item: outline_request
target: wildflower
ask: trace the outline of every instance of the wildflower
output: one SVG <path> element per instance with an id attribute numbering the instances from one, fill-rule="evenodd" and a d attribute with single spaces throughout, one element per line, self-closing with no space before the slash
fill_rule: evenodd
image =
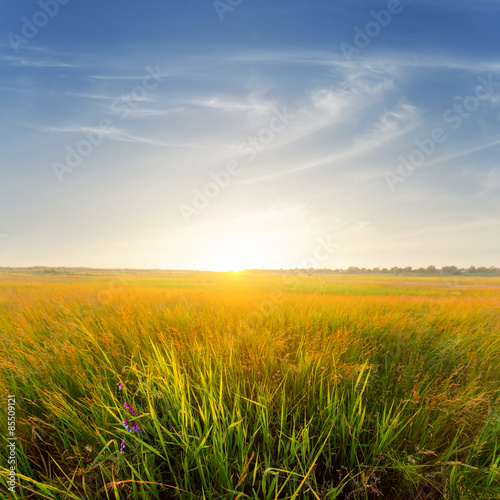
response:
<path id="1" fill-rule="evenodd" d="M 121 443 L 120 449 L 120 453 L 124 453 L 125 449 L 125 441 L 124 439 Z"/>
<path id="2" fill-rule="evenodd" d="M 124 408 L 128 410 L 132 415 L 137 416 L 138 416 L 138 413 L 132 406 L 129 402 L 125 402 L 127 403 L 124 403 Z"/>
<path id="3" fill-rule="evenodd" d="M 138 422 L 134 422 L 133 427 L 132 425 L 132 430 L 140 433 L 141 435 L 142 433 L 142 431 L 140 427 L 137 423 Z"/>
<path id="4" fill-rule="evenodd" d="M 131 432 L 131 429 L 128 418 L 125 418 L 122 422 L 123 427 L 129 432 Z"/>
<path id="5" fill-rule="evenodd" d="M 125 388 L 124 383 L 123 385 L 120 381 L 118 384 L 117 382 L 118 388 L 118 390 L 121 390 Z"/>
<path id="6" fill-rule="evenodd" d="M 135 394 L 135 396 L 138 396 L 140 394 L 140 390 L 138 389 Z"/>

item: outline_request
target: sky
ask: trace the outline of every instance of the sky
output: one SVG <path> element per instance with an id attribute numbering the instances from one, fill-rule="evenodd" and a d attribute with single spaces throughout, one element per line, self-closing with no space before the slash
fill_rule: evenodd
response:
<path id="1" fill-rule="evenodd" d="M 496 0 L 272 0 L 146 0 L 140 1 L 0 0 L 0 125 L 3 145 L 0 151 L 0 266 L 79 266 L 109 268 L 148 268 L 235 271 L 247 268 L 324 268 L 453 265 L 500 266 L 500 2 Z"/>

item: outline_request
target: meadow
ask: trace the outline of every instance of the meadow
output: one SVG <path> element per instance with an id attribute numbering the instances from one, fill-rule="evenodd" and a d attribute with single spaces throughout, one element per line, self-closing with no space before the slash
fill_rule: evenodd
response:
<path id="1" fill-rule="evenodd" d="M 36 499 L 350 499 L 500 499 L 500 277 L 451 277 L 308 275 L 258 273 L 80 273 L 71 275 L 42 275 L 3 272 L 0 276 L 0 364 L 2 456 L 7 456 L 7 395 L 15 395 L 16 491 L 9 492 L 7 461 L 2 459 L 0 471 L 2 498 Z"/>

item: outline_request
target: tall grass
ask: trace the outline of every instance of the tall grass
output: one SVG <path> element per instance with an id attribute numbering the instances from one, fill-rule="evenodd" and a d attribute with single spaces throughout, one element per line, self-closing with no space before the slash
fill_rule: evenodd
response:
<path id="1" fill-rule="evenodd" d="M 278 277 L 214 275 L 178 276 L 127 279 L 127 285 L 102 299 L 106 281 L 73 278 L 19 277 L 1 282 L 1 349 L 0 382 L 3 394 L 17 394 L 18 498 L 69 498 L 344 499 L 402 499 L 500 499 L 500 288 L 495 280 L 460 279 L 450 284 L 436 279 L 362 279 L 301 278 L 300 285 L 292 289 Z M 274 291 L 282 292 L 279 301 L 269 299 Z M 0 481 L 6 484 L 6 469 L 2 467 Z M 125 402 L 138 412 L 134 416 L 125 406 Z M 131 430 L 135 422 L 143 433 Z M 7 419 L 2 416 L 2 436 Z"/>

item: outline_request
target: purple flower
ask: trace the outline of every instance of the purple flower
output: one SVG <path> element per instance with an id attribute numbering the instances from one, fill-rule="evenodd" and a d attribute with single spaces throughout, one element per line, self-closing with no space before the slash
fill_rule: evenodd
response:
<path id="1" fill-rule="evenodd" d="M 138 416 L 138 412 L 133 408 L 129 402 L 125 402 L 127 403 L 124 403 L 124 408 L 128 410 L 132 415 L 137 416 Z"/>
<path id="2" fill-rule="evenodd" d="M 135 394 L 135 396 L 138 396 L 140 393 L 140 391 L 139 388 Z"/>
<path id="3" fill-rule="evenodd" d="M 120 390 L 121 390 L 125 388 L 124 383 L 123 385 L 120 381 L 119 383 L 117 383 L 119 391 Z"/>
<path id="4" fill-rule="evenodd" d="M 123 427 L 129 432 L 130 432 L 134 431 L 139 433 L 142 434 L 142 430 L 138 423 L 136 422 L 134 422 L 131 426 L 128 418 L 125 418 L 122 422 Z"/>
<path id="5" fill-rule="evenodd" d="M 124 440 L 121 442 L 120 451 L 121 454 L 124 453 L 125 449 L 125 440 Z"/>

